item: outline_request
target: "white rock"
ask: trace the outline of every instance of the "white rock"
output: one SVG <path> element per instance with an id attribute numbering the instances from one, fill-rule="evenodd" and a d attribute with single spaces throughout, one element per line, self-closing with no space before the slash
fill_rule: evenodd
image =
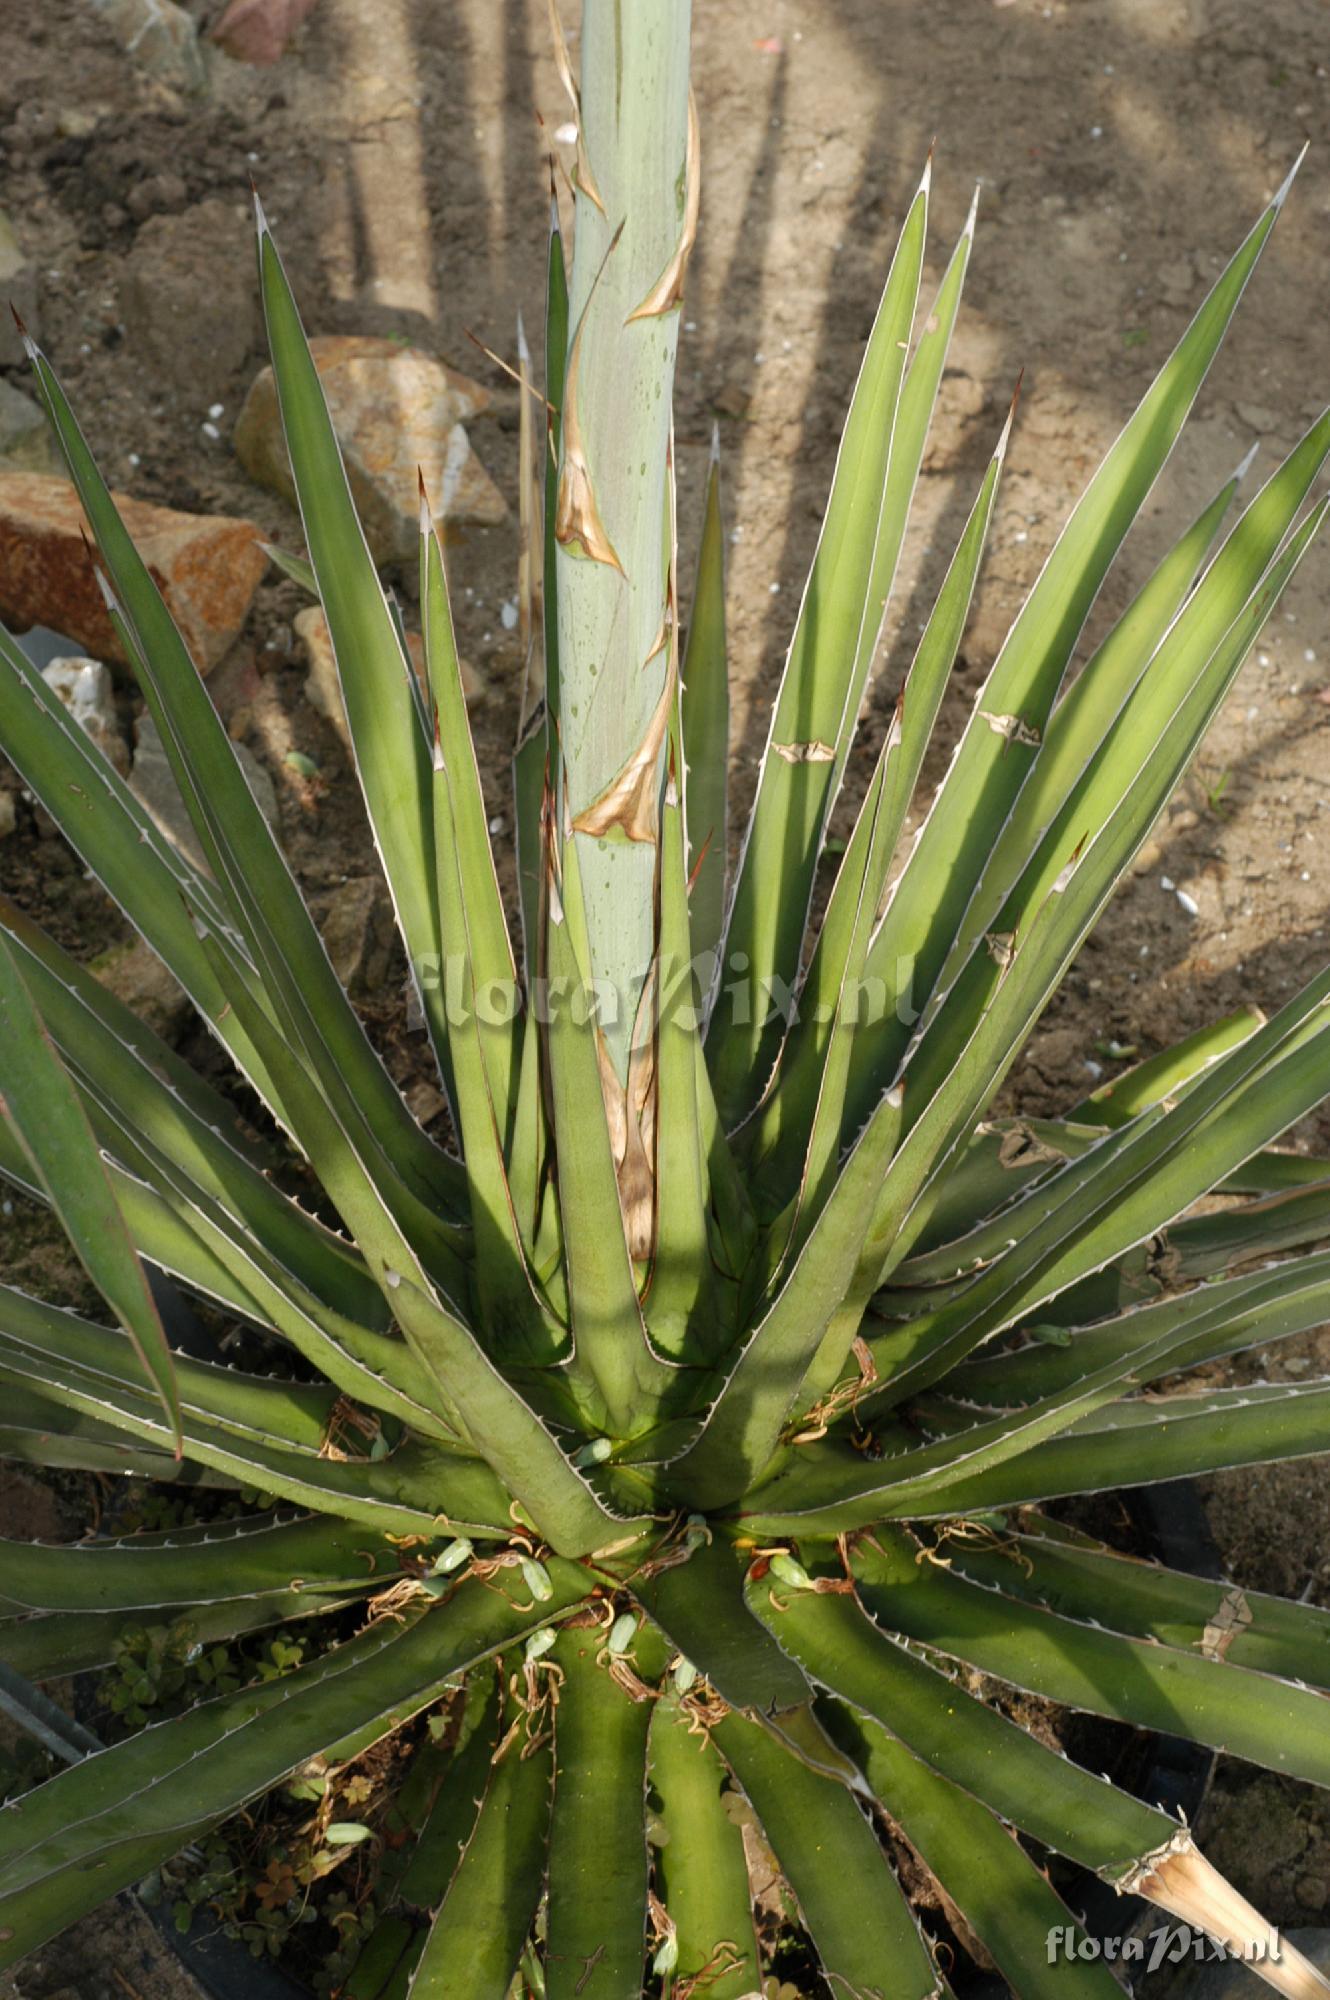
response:
<path id="1" fill-rule="evenodd" d="M 101 16 L 129 54 L 143 68 L 166 83 L 188 91 L 201 90 L 206 84 L 206 71 L 195 25 L 189 14 L 173 0 L 89 0 L 93 10 Z"/>
<path id="2" fill-rule="evenodd" d="M 122 776 L 127 775 L 130 767 L 128 747 L 121 730 L 115 704 L 112 677 L 107 667 L 97 660 L 83 656 L 65 656 L 52 659 L 42 670 L 43 678 L 69 710 L 73 717 Z"/>

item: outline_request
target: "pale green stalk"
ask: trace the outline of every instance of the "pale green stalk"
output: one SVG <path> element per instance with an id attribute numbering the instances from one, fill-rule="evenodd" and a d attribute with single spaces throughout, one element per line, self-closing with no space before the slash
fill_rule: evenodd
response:
<path id="1" fill-rule="evenodd" d="M 652 298 L 678 252 L 686 219 L 690 0 L 586 0 L 582 26 L 581 144 L 570 312 L 573 335 L 564 394 L 557 569 L 561 681 L 559 715 L 567 821 L 587 827 L 576 835 L 594 977 L 608 986 L 600 1017 L 614 1071 L 626 1083 L 633 1018 L 654 947 L 653 922 L 658 786 L 664 747 L 669 525 L 667 489 L 672 390 L 680 315 L 669 285 Z M 612 791 L 626 771 L 635 784 Z"/>

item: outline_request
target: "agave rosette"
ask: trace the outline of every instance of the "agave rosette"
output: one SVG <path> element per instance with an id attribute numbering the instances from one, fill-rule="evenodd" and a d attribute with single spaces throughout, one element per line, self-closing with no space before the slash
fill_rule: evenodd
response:
<path id="1" fill-rule="evenodd" d="M 667 416 L 654 593 L 664 613 L 634 737 L 594 801 L 575 797 L 576 593 L 630 589 L 629 549 L 595 473 L 592 375 L 575 371 L 620 249 L 601 210 L 615 178 L 588 113 L 578 224 L 607 238 L 574 318 L 555 228 L 547 324 L 548 453 L 530 473 L 525 598 L 533 661 L 516 776 L 522 935 L 515 950 L 491 853 L 437 534 L 422 508 L 423 694 L 362 535 L 293 297 L 261 217 L 258 263 L 275 373 L 316 590 L 334 642 L 364 799 L 454 1119 L 455 1152 L 415 1124 L 350 1005 L 187 651 L 124 528 L 50 365 L 33 350 L 37 381 L 91 526 L 113 618 L 181 789 L 206 865 L 172 847 L 10 639 L 0 636 L 0 744 L 77 851 L 168 966 L 308 1171 L 308 1206 L 280 1191 L 266 1138 L 14 908 L 0 907 L 0 1167 L 52 1205 L 118 1322 L 107 1326 L 0 1289 L 0 1451 L 15 1459 L 259 1491 L 263 1510 L 238 1522 L 66 1546 L 0 1545 L 3 1697 L 69 1764 L 0 1814 L 0 1959 L 17 1957 L 317 1755 L 335 1764 L 442 1703 L 453 1719 L 441 1742 L 423 1737 L 380 1922 L 346 1990 L 355 1996 L 502 1995 L 538 1963 L 549 1999 L 636 1994 L 650 1980 L 733 2000 L 761 1981 L 741 1819 L 760 1821 L 835 1990 L 925 2000 L 942 1976 L 880 1834 L 885 1813 L 1020 1995 L 1118 1992 L 1102 1962 L 1045 1949 L 1070 1916 L 1035 1857 L 1060 1854 L 1239 1945 L 1266 1940 L 1264 1921 L 1204 1863 L 1179 1820 L 1076 1766 L 970 1690 L 974 1676 L 1330 1783 L 1330 1614 L 1128 1559 L 1075 1530 L 1046 1502 L 1324 1449 L 1330 1381 L 1146 1395 L 1152 1383 L 1315 1327 L 1330 1309 L 1330 1165 L 1272 1148 L 1326 1091 L 1330 972 L 1267 1020 L 1247 1009 L 1051 1120 L 988 1117 L 1047 1000 L 1167 801 L 1326 512 L 1308 498 L 1330 446 L 1322 417 L 1227 527 L 1236 475 L 1177 541 L 1073 677 L 1084 620 L 1177 437 L 1287 194 L 1283 188 L 1234 256 L 1079 501 L 996 658 L 903 866 L 903 830 L 980 571 L 1010 425 L 1003 429 L 921 638 L 809 950 L 815 879 L 871 671 L 972 245 L 972 214 L 933 300 L 919 311 L 929 182 L 910 205 L 866 351 L 733 882 L 726 886 L 727 709 L 719 474 L 714 465 L 681 658 Z M 333 1612 L 341 1637 L 288 1678 L 216 1698 L 96 1753 L 39 1684 L 109 1662 L 118 1636 L 149 1613 L 212 1640 Z M 144 1267 L 272 1337 L 282 1378 L 171 1352 Z M 651 941 L 619 1063 L 594 1006 L 610 853 Z M 673 198 L 683 246 L 618 334 L 657 342 L 674 318 L 695 212 L 696 132 Z M 1325 1988 L 1289 1948 L 1262 1972 L 1288 1994 Z"/>

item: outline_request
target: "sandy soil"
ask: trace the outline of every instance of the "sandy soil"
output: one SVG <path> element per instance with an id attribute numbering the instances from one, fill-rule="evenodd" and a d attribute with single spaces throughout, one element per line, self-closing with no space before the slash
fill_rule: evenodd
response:
<path id="1" fill-rule="evenodd" d="M 976 254 L 897 596 L 901 611 L 846 789 L 849 806 L 870 767 L 907 649 L 1024 367 L 1023 401 L 989 561 L 930 777 L 1074 495 L 1304 141 L 1328 136 L 1330 64 L 1320 0 L 814 0 L 695 0 L 697 81 L 706 173 L 703 226 L 688 300 L 677 404 L 683 535 L 687 547 L 714 415 L 725 445 L 737 778 L 752 783 L 770 697 L 816 534 L 843 409 L 897 226 L 936 134 L 934 276 L 983 182 Z M 495 414 L 473 425 L 473 444 L 510 498 L 514 493 L 516 395 L 469 344 L 467 330 L 510 353 L 518 307 L 537 322 L 544 230 L 543 133 L 564 117 L 539 0 L 323 0 L 294 53 L 268 72 L 217 63 L 209 96 L 186 102 L 138 72 L 81 0 L 46 0 L 9 29 L 0 94 L 3 204 L 41 265 L 44 338 L 115 482 L 156 502 L 247 514 L 296 543 L 294 516 L 244 479 L 226 439 L 260 355 L 247 216 L 248 182 L 257 180 L 313 329 L 400 333 L 495 386 Z M 1322 562 L 1309 564 L 1240 682 L 1162 830 L 1082 955 L 1011 1086 L 1022 1108 L 1049 1109 L 1083 1093 L 1101 1040 L 1153 1049 L 1247 999 L 1273 1009 L 1325 959 L 1330 632 Z M 1266 469 L 1320 411 L 1330 383 L 1329 147 L 1316 145 L 1190 428 L 1094 621 L 1119 610 L 1159 549 L 1258 438 Z M 214 678 L 221 704 L 278 780 L 286 845 L 310 892 L 325 893 L 373 866 L 353 787 L 333 737 L 303 701 L 290 625 L 300 598 L 276 579 L 263 586 L 245 640 Z M 1268 1776 L 1223 1771 L 1208 1815 L 1211 1849 L 1277 1922 L 1308 1921 L 1330 1895 L 1330 1817 Z M 1216 1536 L 1240 1581 L 1330 1601 L 1325 1469 L 1311 1465 L 1214 1480 L 1208 1494 Z M 516 715 L 518 651 L 498 612 L 515 587 L 513 525 L 460 538 L 452 567 L 463 645 L 490 687 L 476 722 L 494 814 L 506 814 L 506 762 Z M 0 846 L 0 884 L 87 955 L 122 933 L 112 911 L 22 806 L 18 834 Z M 404 1084 L 425 1075 L 419 1043 L 405 1037 L 394 983 L 366 1004 Z M 176 354 L 147 368 L 141 354 L 175 314 Z M 293 744 L 321 765 L 312 787 L 281 763 Z M 224 405 L 215 441 L 201 428 L 213 403 Z M 1280 1367 L 1317 1355 L 1307 1342 L 1281 1355 Z M 1304 1135 L 1325 1150 L 1330 1119 Z M 1162 877 L 1195 900 L 1189 916 Z"/>

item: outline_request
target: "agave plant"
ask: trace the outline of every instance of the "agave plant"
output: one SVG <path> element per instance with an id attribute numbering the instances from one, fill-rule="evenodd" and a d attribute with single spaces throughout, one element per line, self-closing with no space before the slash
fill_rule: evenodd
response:
<path id="1" fill-rule="evenodd" d="M 1268 1020 L 1247 1009 L 1046 1121 L 989 1116 L 1041 1011 L 1160 812 L 1327 510 L 1305 501 L 1330 448 L 1322 417 L 1225 532 L 1236 474 L 1183 534 L 1073 676 L 1085 619 L 1184 422 L 1288 191 L 1248 234 L 1084 493 L 1001 647 L 913 844 L 902 834 L 983 559 L 1010 424 L 1003 430 L 923 633 L 813 934 L 828 828 L 871 672 L 972 244 L 973 216 L 921 315 L 928 176 L 909 206 L 863 361 L 737 867 L 727 887 L 724 541 L 714 463 L 682 650 L 670 408 L 680 299 L 697 220 L 699 163 L 683 0 L 586 0 L 580 90 L 557 43 L 579 128 L 572 272 L 553 218 L 542 397 L 523 397 L 527 707 L 515 765 L 521 953 L 514 954 L 469 736 L 439 537 L 421 506 L 422 689 L 364 541 L 291 290 L 260 215 L 260 284 L 309 563 L 333 636 L 363 794 L 452 1113 L 456 1151 L 417 1126 L 351 1008 L 189 655 L 125 530 L 50 365 L 33 349 L 35 375 L 93 534 L 111 617 L 173 766 L 206 867 L 167 841 L 9 639 L 0 639 L 0 742 L 36 796 L 183 987 L 255 1096 L 219 1095 L 12 907 L 0 913 L 0 1155 L 6 1175 L 51 1203 L 117 1324 L 0 1290 L 0 1451 L 17 1457 L 257 1495 L 238 1521 L 59 1546 L 0 1545 L 5 1700 L 68 1764 L 0 1814 L 0 1938 L 11 1961 L 314 1758 L 335 1769 L 390 1732 L 416 1751 L 383 1866 L 382 1915 L 345 1990 L 363 1999 L 756 1994 L 762 1981 L 743 1831 L 760 1824 L 833 1992 L 923 2000 L 946 1982 L 892 1863 L 911 1850 L 1018 1995 L 1116 1994 L 1045 1871 L 1059 1855 L 1242 1949 L 1270 1942 L 1264 1921 L 1201 1857 L 1184 1822 L 1077 1765 L 1010 1713 L 1012 1689 L 1330 1783 L 1330 1614 L 1131 1559 L 1078 1529 L 1059 1499 L 1323 1450 L 1330 1381 L 1188 1391 L 1187 1371 L 1311 1328 L 1330 1310 L 1330 1166 L 1272 1145 L 1327 1089 L 1330 973 Z M 110 1661 L 119 1635 L 150 1614 L 209 1644 L 291 1619 L 331 1620 L 327 1646 L 291 1676 L 211 1699 L 103 1750 L 39 1686 Z M 268 1373 L 170 1351 L 148 1269 L 267 1338 Z M 1258 1969 L 1288 1995 L 1328 1989 L 1288 1947 Z"/>

